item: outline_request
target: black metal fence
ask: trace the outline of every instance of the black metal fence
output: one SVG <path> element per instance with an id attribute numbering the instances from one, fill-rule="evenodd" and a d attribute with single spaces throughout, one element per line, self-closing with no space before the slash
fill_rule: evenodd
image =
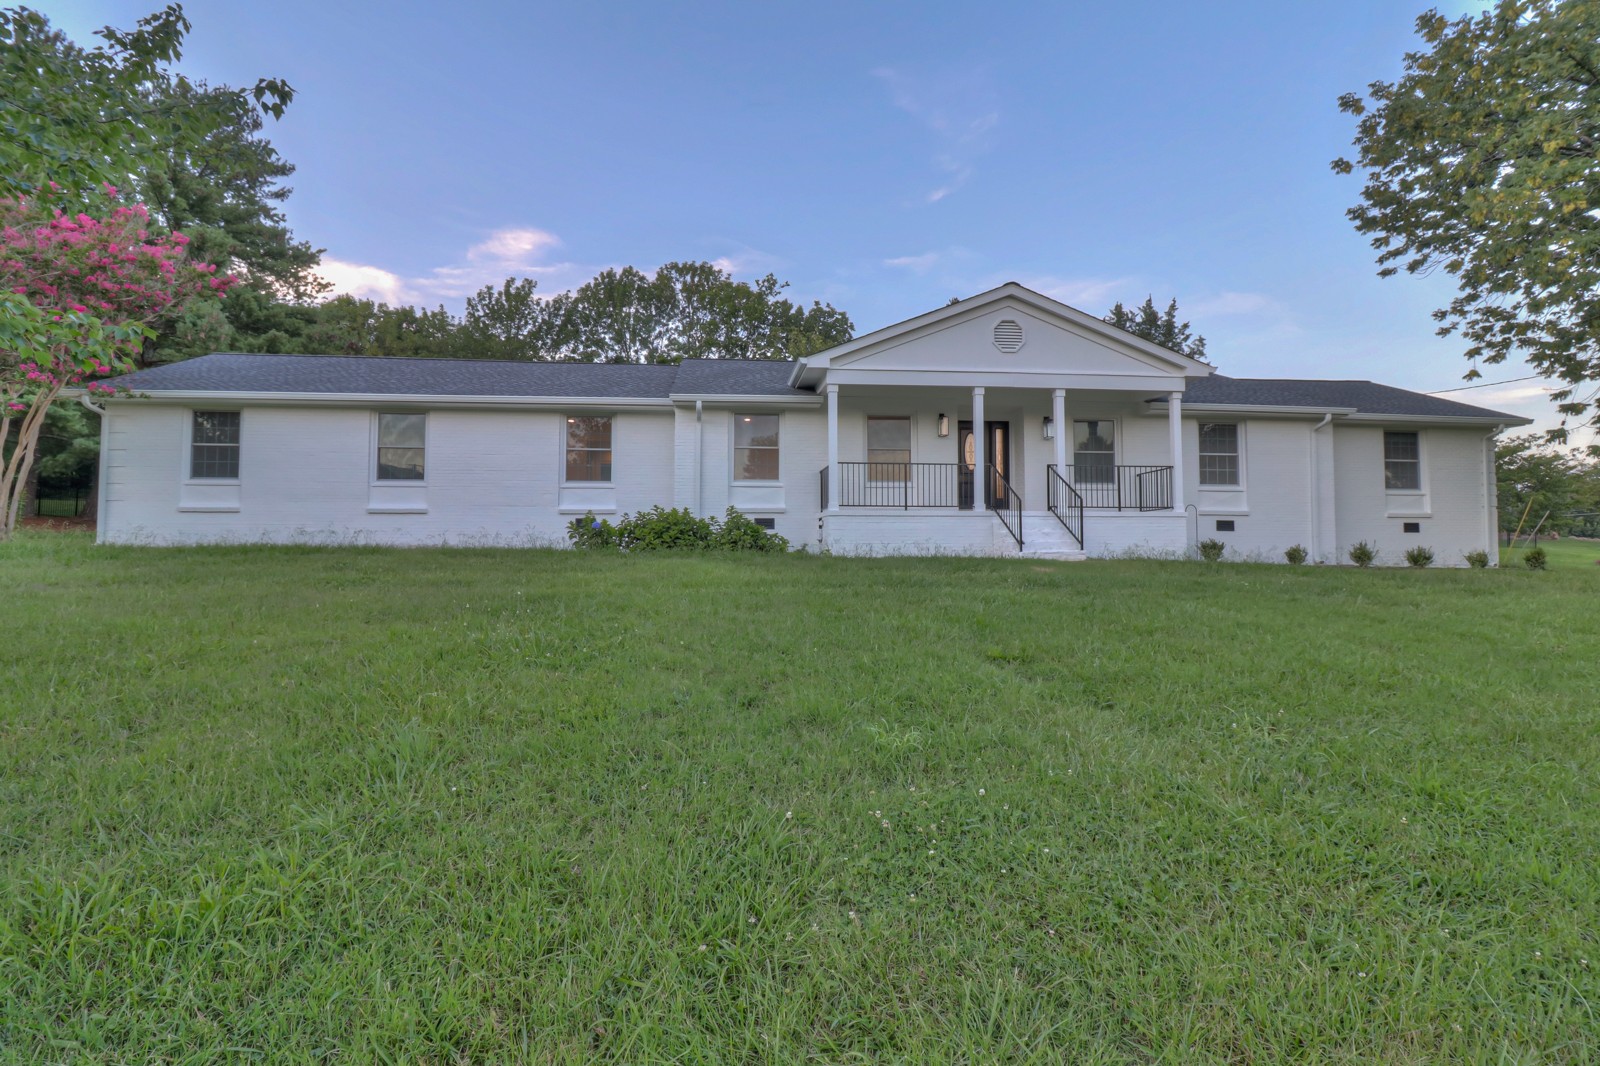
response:
<path id="1" fill-rule="evenodd" d="M 70 481 L 57 482 L 41 477 L 37 483 L 37 489 L 33 502 L 33 512 L 38 516 L 75 518 L 83 513 L 94 490 L 92 485 L 84 482 Z"/>
<path id="2" fill-rule="evenodd" d="M 1150 511 L 1172 508 L 1172 467 L 1149 465 L 1115 465 L 1092 463 L 1077 463 L 1066 467 L 1068 483 L 1080 494 L 1085 505 L 1091 508 Z"/>

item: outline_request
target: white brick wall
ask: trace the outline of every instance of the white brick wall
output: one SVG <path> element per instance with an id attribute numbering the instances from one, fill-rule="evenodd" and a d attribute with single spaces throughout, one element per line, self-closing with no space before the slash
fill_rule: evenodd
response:
<path id="1" fill-rule="evenodd" d="M 101 539 L 109 542 L 300 541 L 390 543 L 565 543 L 565 525 L 587 505 L 612 515 L 668 504 L 719 517 L 730 504 L 755 517 L 768 517 L 795 546 L 821 546 L 818 470 L 826 463 L 826 412 L 820 407 L 781 411 L 780 485 L 735 485 L 732 478 L 733 405 L 707 405 L 698 424 L 692 403 L 672 410 L 622 410 L 614 413 L 614 481 L 611 489 L 563 488 L 565 413 L 553 411 L 434 410 L 428 414 L 427 482 L 419 486 L 372 485 L 372 409 L 325 407 L 251 407 L 242 412 L 241 478 L 237 487 L 187 482 L 189 408 L 149 402 L 111 403 L 107 418 Z M 1240 419 L 1244 484 L 1238 491 L 1198 486 L 1198 417 L 1185 419 L 1186 483 L 1194 519 L 1164 513 L 1088 512 L 1085 549 L 1092 555 L 1183 553 L 1193 539 L 1220 538 L 1236 556 L 1281 560 L 1284 548 L 1298 543 L 1330 562 L 1344 562 L 1349 545 L 1363 539 L 1378 546 L 1384 563 L 1399 564 L 1406 546 L 1429 544 L 1440 565 L 1462 565 L 1466 551 L 1492 550 L 1483 429 L 1422 428 L 1425 496 L 1399 499 L 1383 489 L 1382 427 L 1336 424 L 1314 434 L 1315 419 Z M 850 510 L 828 521 L 828 540 L 835 551 L 1005 553 L 1015 546 L 990 514 Z M 886 390 L 842 403 L 840 457 L 864 460 L 867 413 L 913 415 L 915 462 L 954 462 L 957 421 L 970 415 L 970 396 L 951 389 L 924 396 Z M 1049 394 L 997 390 L 986 397 L 987 416 L 1012 421 L 1014 485 L 1027 502 L 1031 523 L 1044 506 L 1044 468 L 1054 450 L 1040 432 Z M 1166 421 L 1133 404 L 1068 395 L 1068 418 L 1116 417 L 1121 463 L 1166 463 Z M 424 513 L 373 513 L 374 504 L 418 505 Z M 935 435 L 941 410 L 952 420 L 949 438 Z M 1313 500 L 1313 467 L 1320 468 L 1321 493 Z M 1402 533 L 1405 520 L 1422 523 L 1420 534 Z M 1217 532 L 1217 519 L 1234 521 L 1234 532 Z"/>

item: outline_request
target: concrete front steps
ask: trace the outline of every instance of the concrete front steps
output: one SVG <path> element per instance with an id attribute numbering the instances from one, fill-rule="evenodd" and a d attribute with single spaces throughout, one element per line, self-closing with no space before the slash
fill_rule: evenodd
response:
<path id="1" fill-rule="evenodd" d="M 1012 552 L 1024 558 L 1070 561 L 1081 561 L 1087 557 L 1056 516 L 1048 511 L 1024 512 L 1022 521 L 1023 547 L 1020 552 Z"/>

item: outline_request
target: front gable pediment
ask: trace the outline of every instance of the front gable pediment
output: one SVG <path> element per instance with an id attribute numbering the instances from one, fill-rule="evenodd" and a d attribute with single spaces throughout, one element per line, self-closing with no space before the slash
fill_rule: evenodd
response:
<path id="1" fill-rule="evenodd" d="M 1091 316 L 1016 285 L 1007 286 L 865 336 L 807 359 L 795 377 L 814 386 L 825 380 L 838 381 L 960 377 L 963 381 L 977 374 L 1000 383 L 1012 376 L 1034 383 L 1044 378 L 1061 378 L 1063 387 L 1071 387 L 1073 378 L 1181 388 L 1184 377 L 1211 374 L 1211 367 L 1143 341 Z"/>

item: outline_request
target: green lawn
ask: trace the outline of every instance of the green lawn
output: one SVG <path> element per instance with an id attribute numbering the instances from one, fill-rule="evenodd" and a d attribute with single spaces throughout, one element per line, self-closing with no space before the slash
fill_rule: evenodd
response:
<path id="1" fill-rule="evenodd" d="M 1537 546 L 1546 551 L 1548 567 L 1552 569 L 1583 569 L 1600 570 L 1600 541 L 1565 538 L 1558 540 L 1541 538 Z M 1501 549 L 1501 565 L 1511 567 L 1523 566 L 1522 559 L 1531 548 L 1519 540 L 1517 549 Z"/>
<path id="2" fill-rule="evenodd" d="M 1183 563 L 583 556 L 540 551 L 94 548 L 83 536 L 33 534 L 0 548 L 0 606 L 9 625 L 0 726 L 0 1062 L 1112 1062 L 1583 1063 L 1600 1057 L 1600 569 L 1414 572 Z"/>

